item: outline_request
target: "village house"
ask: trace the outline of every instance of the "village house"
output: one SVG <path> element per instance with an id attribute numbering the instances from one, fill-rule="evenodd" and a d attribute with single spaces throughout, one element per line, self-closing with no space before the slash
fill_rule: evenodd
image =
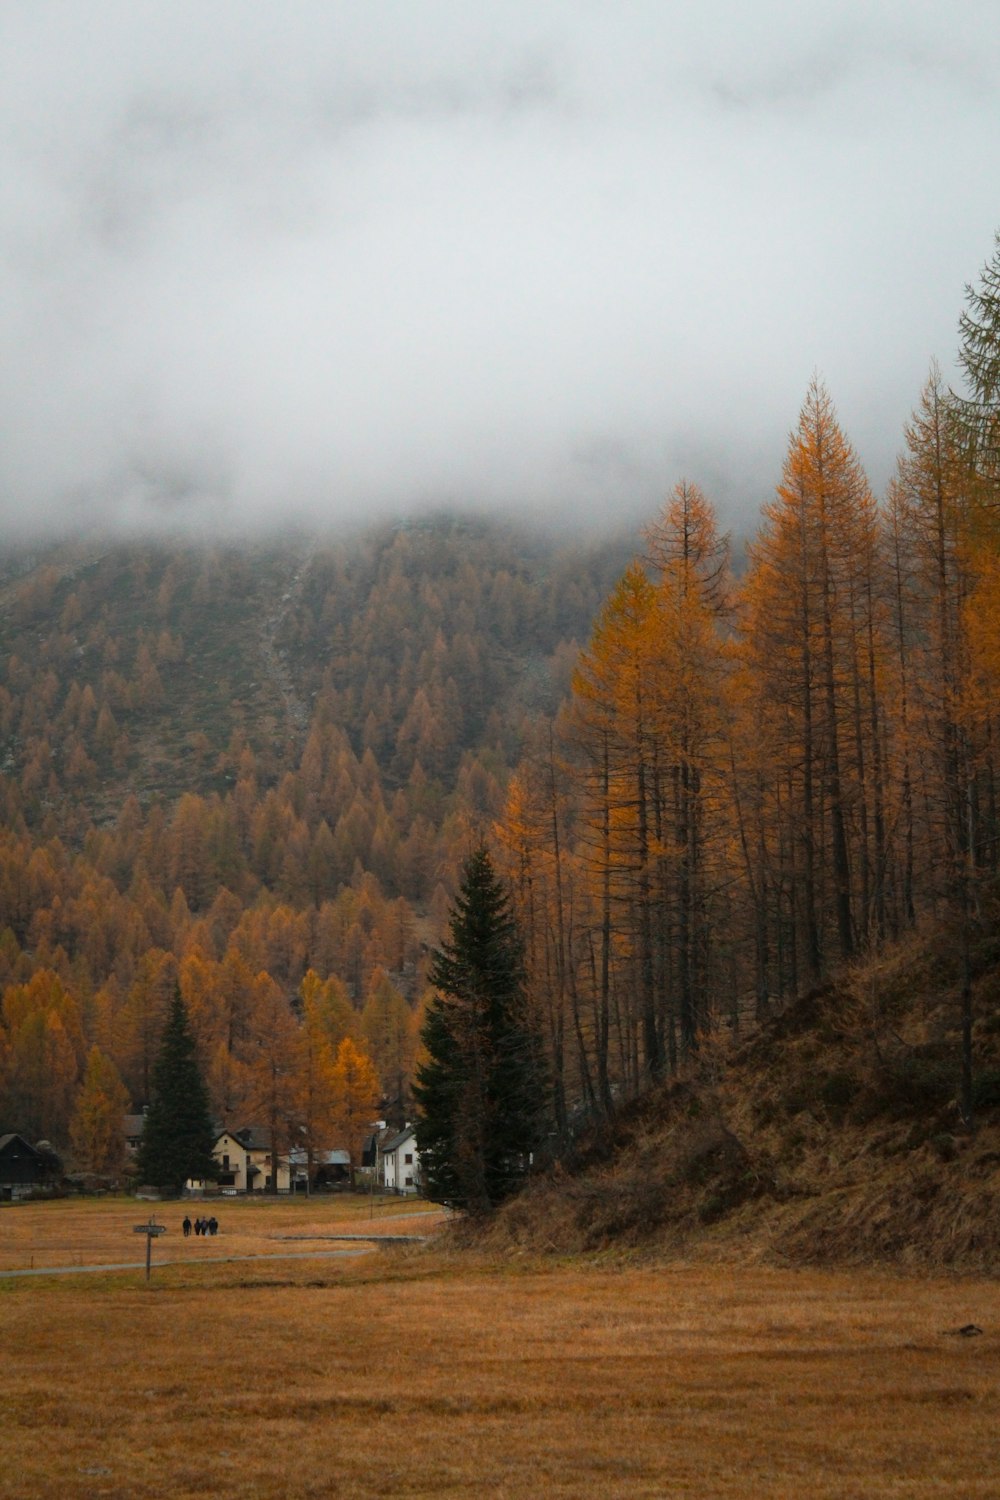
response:
<path id="1" fill-rule="evenodd" d="M 291 1179 L 287 1158 L 273 1159 L 270 1132 L 263 1128 L 252 1126 L 234 1130 L 225 1129 L 218 1135 L 211 1151 L 220 1169 L 217 1180 L 220 1190 L 239 1193 L 267 1191 L 290 1192 Z"/>
<path id="2" fill-rule="evenodd" d="M 304 1148 L 298 1147 L 290 1151 L 288 1159 L 291 1171 L 292 1191 L 312 1191 L 348 1187 L 351 1182 L 351 1168 L 350 1153 L 342 1148 L 314 1153 L 312 1164 L 312 1179 L 308 1179 L 308 1154 Z"/>
<path id="3" fill-rule="evenodd" d="M 403 1130 L 388 1137 L 380 1146 L 382 1169 L 382 1183 L 387 1191 L 405 1195 L 418 1193 L 420 1184 L 419 1160 L 414 1127 L 408 1123 Z"/>
<path id="4" fill-rule="evenodd" d="M 49 1182 L 61 1172 L 61 1164 L 46 1142 L 41 1142 L 39 1147 L 32 1146 L 25 1138 L 14 1132 L 0 1134 L 0 1200 L 12 1201 L 27 1195 Z"/>
<path id="5" fill-rule="evenodd" d="M 130 1113 L 125 1115 L 123 1125 L 125 1140 L 126 1152 L 129 1159 L 134 1159 L 141 1145 L 145 1123 L 145 1111 L 138 1113 Z"/>
<path id="6" fill-rule="evenodd" d="M 229 1195 L 275 1192 L 273 1177 L 277 1175 L 276 1190 L 280 1194 L 319 1190 L 351 1185 L 351 1157 L 346 1150 L 338 1149 L 316 1152 L 313 1158 L 312 1180 L 307 1183 L 308 1167 L 307 1154 L 303 1148 L 294 1148 L 286 1155 L 279 1155 L 275 1165 L 269 1130 L 256 1126 L 220 1129 L 212 1144 L 212 1154 L 218 1169 L 215 1179 L 188 1179 L 186 1191 L 195 1196 L 218 1192 Z M 144 1116 L 129 1116 L 125 1128 L 139 1124 L 137 1138 L 141 1141 L 141 1123 Z"/>

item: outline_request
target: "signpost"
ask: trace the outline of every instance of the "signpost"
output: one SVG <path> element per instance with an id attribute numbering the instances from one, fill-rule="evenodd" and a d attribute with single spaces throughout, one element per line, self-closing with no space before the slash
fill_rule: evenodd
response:
<path id="1" fill-rule="evenodd" d="M 146 1235 L 146 1280 L 149 1281 L 151 1268 L 151 1247 L 153 1239 L 167 1232 L 166 1226 L 155 1223 L 152 1213 L 148 1223 L 133 1226 L 133 1233 Z"/>

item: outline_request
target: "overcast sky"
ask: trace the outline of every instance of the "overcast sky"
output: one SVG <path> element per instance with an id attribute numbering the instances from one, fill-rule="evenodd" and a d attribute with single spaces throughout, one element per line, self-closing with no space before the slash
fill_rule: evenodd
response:
<path id="1" fill-rule="evenodd" d="M 8 535 L 29 526 L 200 521 L 211 528 L 285 517 L 359 519 L 451 503 L 503 512 L 624 518 L 650 512 L 681 476 L 700 482 L 734 523 L 750 525 L 775 482 L 810 377 L 821 376 L 876 488 L 883 488 L 933 356 L 951 381 L 964 284 L 977 278 L 1000 224 L 1000 22 L 996 0 L 852 0 L 804 6 L 800 0 L 395 0 L 2 0 L 0 7 L 0 505 Z"/>

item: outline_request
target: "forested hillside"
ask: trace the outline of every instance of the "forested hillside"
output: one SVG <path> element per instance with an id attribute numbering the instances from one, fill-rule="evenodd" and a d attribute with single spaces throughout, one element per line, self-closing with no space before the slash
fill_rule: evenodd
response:
<path id="1" fill-rule="evenodd" d="M 969 394 L 957 397 L 933 368 L 903 433 L 897 475 L 879 499 L 822 383 L 812 380 L 738 571 L 708 496 L 682 479 L 644 530 L 638 552 L 606 543 L 570 548 L 478 522 L 438 518 L 322 545 L 304 538 L 269 548 L 72 546 L 8 561 L 0 598 L 0 856 L 1 1114 L 12 1126 L 97 1162 L 91 1121 L 109 1095 L 144 1102 L 168 998 L 180 982 L 218 1117 L 266 1120 L 278 1141 L 356 1141 L 376 1107 L 405 1110 L 415 1057 L 428 949 L 441 934 L 459 863 L 483 839 L 493 844 L 509 879 L 525 951 L 527 994 L 547 1052 L 549 1139 L 556 1154 L 729 1039 L 770 1021 L 793 998 L 849 976 L 924 931 L 945 932 L 953 955 L 935 1045 L 966 1132 L 994 1098 L 995 987 L 988 981 L 1000 848 L 1000 376 L 1000 250 L 968 297 L 960 352 Z M 893 1035 L 924 1044 L 902 1014 Z"/>
<path id="2" fill-rule="evenodd" d="M 501 829 L 529 952 L 530 986 L 548 1035 L 558 1131 L 570 1134 L 575 1112 L 612 1116 L 619 1104 L 677 1072 L 713 1032 L 762 1023 L 787 1001 L 930 922 L 946 920 L 961 962 L 955 1013 L 962 1017 L 952 1079 L 967 1121 L 973 1117 L 975 1070 L 970 952 L 982 937 L 998 867 L 997 705 L 1000 700 L 997 469 L 971 457 L 960 408 L 934 374 L 921 395 L 889 494 L 880 506 L 824 388 L 812 382 L 791 437 L 775 498 L 766 505 L 741 579 L 734 580 L 712 506 L 695 484 L 680 483 L 646 531 L 644 554 L 626 570 L 600 613 L 561 715 L 540 732 L 513 783 Z"/>
<path id="3" fill-rule="evenodd" d="M 696 484 L 680 481 L 645 531 L 645 546 L 614 588 L 582 653 L 565 710 L 539 732 L 511 788 L 501 830 L 528 950 L 529 986 L 549 1043 L 556 1136 L 571 1138 L 580 1118 L 612 1117 L 623 1103 L 678 1072 L 714 1034 L 764 1022 L 789 999 L 873 959 L 920 928 L 943 922 L 957 957 L 951 1082 L 967 1131 L 974 1126 L 983 1056 L 976 1029 L 996 1022 L 991 989 L 983 1015 L 975 1009 L 973 952 L 989 936 L 1000 856 L 998 760 L 1000 677 L 1000 235 L 996 253 L 966 297 L 958 348 L 967 393 L 954 394 L 933 366 L 902 437 L 896 476 L 879 502 L 824 386 L 813 378 L 791 435 L 773 498 L 765 504 L 738 581 L 711 502 Z"/>
<path id="4" fill-rule="evenodd" d="M 459 861 L 496 816 L 528 716 L 553 708 L 567 687 L 576 651 L 625 554 L 606 543 L 583 550 L 481 523 L 441 519 L 330 542 L 308 538 L 273 546 L 67 545 L 6 557 L 0 599 L 0 718 L 3 826 L 0 832 L 0 981 L 4 990 L 0 1051 L 3 1126 L 67 1147 L 93 1047 L 113 1062 L 135 1107 L 144 1103 L 167 1004 L 178 978 L 195 1028 L 218 1117 L 253 1116 L 291 1132 L 353 1138 L 380 1098 L 402 1110 L 412 1064 L 428 944 L 437 939 Z M 338 1099 L 338 1119 L 315 1118 L 314 1095 Z M 77 1156 L 94 1155 L 77 1129 Z"/>

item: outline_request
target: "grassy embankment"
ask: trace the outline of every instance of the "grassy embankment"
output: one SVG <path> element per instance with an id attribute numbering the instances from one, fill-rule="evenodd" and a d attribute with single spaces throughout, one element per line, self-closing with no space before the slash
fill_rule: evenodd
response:
<path id="1" fill-rule="evenodd" d="M 352 1261 L 208 1261 L 241 1243 L 274 1252 L 277 1234 L 350 1232 L 368 1221 L 341 1217 L 344 1206 L 312 1203 L 228 1207 L 218 1240 L 188 1245 L 185 1264 L 160 1266 L 148 1287 L 138 1271 L 0 1280 L 0 1346 L 5 1351 L 0 1424 L 0 1495 L 20 1500 L 213 1496 L 257 1500 L 392 1496 L 746 1497 L 984 1497 L 996 1494 L 996 1433 L 1000 1428 L 1000 1285 L 991 1281 L 709 1265 L 487 1258 L 438 1248 L 382 1252 Z M 121 1230 L 144 1217 L 135 1205 L 102 1202 L 0 1210 L 0 1244 L 10 1248 L 16 1233 L 58 1244 L 58 1254 L 120 1259 Z M 965 1339 L 951 1332 L 972 1320 L 985 1332 Z"/>

